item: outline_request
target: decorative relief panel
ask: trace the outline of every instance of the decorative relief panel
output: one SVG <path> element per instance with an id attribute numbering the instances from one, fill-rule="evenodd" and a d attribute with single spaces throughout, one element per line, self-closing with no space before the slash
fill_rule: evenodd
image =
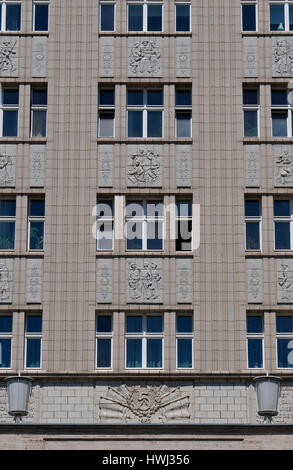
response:
<path id="1" fill-rule="evenodd" d="M 41 303 L 42 299 L 42 283 L 43 263 L 43 259 L 27 259 L 27 271 L 26 294 L 26 303 Z"/>
<path id="2" fill-rule="evenodd" d="M 32 77 L 46 77 L 47 63 L 47 37 L 36 37 L 38 36 L 32 38 Z"/>
<path id="3" fill-rule="evenodd" d="M 156 37 L 128 37 L 128 77 L 162 77 L 162 38 Z"/>
<path id="4" fill-rule="evenodd" d="M 293 259 L 277 259 L 277 303 L 293 303 Z"/>
<path id="5" fill-rule="evenodd" d="M 101 37 L 99 40 L 99 53 L 100 57 L 99 64 L 99 73 L 101 77 L 114 77 L 114 59 L 115 55 L 114 48 L 114 37 Z"/>
<path id="6" fill-rule="evenodd" d="M 260 160 L 260 147 L 256 145 L 246 145 L 245 148 L 245 153 L 246 175 L 246 187 L 258 187 L 259 185 Z"/>
<path id="7" fill-rule="evenodd" d="M 127 187 L 158 187 L 162 186 L 162 159 L 161 154 L 162 150 L 162 146 L 138 146 L 130 145 L 128 148 L 127 175 Z"/>
<path id="8" fill-rule="evenodd" d="M 99 421 L 113 421 L 125 423 L 130 422 L 150 423 L 159 422 L 163 423 L 167 422 L 182 421 L 190 421 L 190 413 L 189 409 L 190 403 L 190 398 L 188 394 L 183 393 L 180 387 L 169 387 L 166 385 L 137 385 L 129 386 L 124 384 L 119 386 L 108 386 L 104 394 L 100 396 L 99 405 Z"/>
<path id="9" fill-rule="evenodd" d="M 192 288 L 193 284 L 192 267 L 192 259 L 183 259 L 176 259 L 177 275 L 177 303 L 192 303 Z"/>
<path id="10" fill-rule="evenodd" d="M 244 51 L 243 59 L 244 73 L 244 77 L 258 77 L 258 37 L 243 37 L 243 53 Z"/>
<path id="11" fill-rule="evenodd" d="M 293 76 L 293 37 L 280 37 L 272 36 L 272 77 L 289 77 Z"/>
<path id="12" fill-rule="evenodd" d="M 13 273 L 13 260 L 9 258 L 6 259 L 2 258 L 0 260 L 0 303 L 8 303 L 12 302 L 12 293 Z"/>
<path id="13" fill-rule="evenodd" d="M 283 384 L 281 387 L 279 402 L 279 414 L 275 417 L 274 418 L 274 423 L 282 423 L 286 424 L 293 421 L 293 392 L 292 383 L 288 383 L 288 385 Z"/>
<path id="14" fill-rule="evenodd" d="M 274 183 L 276 187 L 293 187 L 293 153 L 291 145 L 284 145 L 280 146 L 278 145 L 274 145 Z"/>
<path id="15" fill-rule="evenodd" d="M 98 269 L 97 292 L 97 303 L 112 303 L 112 259 L 98 259 Z"/>
<path id="16" fill-rule="evenodd" d="M 190 179 L 191 171 L 191 152 L 192 148 L 188 145 L 176 145 L 176 183 L 177 187 L 190 187 L 191 183 Z"/>
<path id="17" fill-rule="evenodd" d="M 19 38 L 12 36 L 2 36 L 0 39 L 0 77 L 18 77 L 18 69 L 19 47 Z"/>
<path id="18" fill-rule="evenodd" d="M 248 303 L 263 303 L 263 284 L 262 263 L 262 259 L 247 259 L 247 281 Z"/>
<path id="19" fill-rule="evenodd" d="M 16 162 L 16 145 L 0 145 L 0 187 L 15 187 Z"/>
<path id="20" fill-rule="evenodd" d="M 189 37 L 177 37 L 176 40 L 176 77 L 190 77 L 190 72 L 191 68 L 190 66 L 191 60 L 191 56 L 190 52 L 191 48 L 191 41 Z"/>
<path id="21" fill-rule="evenodd" d="M 101 187 L 112 187 L 113 183 L 113 145 L 99 145 L 98 150 L 98 185 Z"/>
<path id="22" fill-rule="evenodd" d="M 127 303 L 163 303 L 163 280 L 162 259 L 156 259 L 138 258 L 136 259 L 131 259 L 127 260 L 126 275 L 126 283 Z"/>
<path id="23" fill-rule="evenodd" d="M 44 177 L 45 155 L 45 146 L 35 145 L 30 146 L 30 187 L 44 187 Z"/>

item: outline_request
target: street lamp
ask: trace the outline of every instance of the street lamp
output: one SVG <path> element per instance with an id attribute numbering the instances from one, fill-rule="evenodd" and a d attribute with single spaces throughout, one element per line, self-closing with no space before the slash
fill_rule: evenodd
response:
<path id="1" fill-rule="evenodd" d="M 8 377 L 4 380 L 7 382 L 8 402 L 8 413 L 14 417 L 14 421 L 17 425 L 22 422 L 22 417 L 28 415 L 28 405 L 29 399 L 31 392 L 31 384 L 33 379 L 31 377 L 23 376 L 17 375 L 19 376 L 14 376 Z"/>
<path id="2" fill-rule="evenodd" d="M 265 376 L 259 376 L 254 378 L 257 396 L 258 410 L 258 414 L 264 417 L 264 423 L 268 424 L 272 422 L 272 417 L 278 415 L 278 402 L 280 394 L 280 384 L 282 380 L 280 377 L 270 376 L 268 374 Z"/>

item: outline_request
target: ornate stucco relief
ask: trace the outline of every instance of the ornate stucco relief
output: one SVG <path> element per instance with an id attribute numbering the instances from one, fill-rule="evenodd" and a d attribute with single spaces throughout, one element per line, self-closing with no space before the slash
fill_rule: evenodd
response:
<path id="1" fill-rule="evenodd" d="M 13 273 L 13 260 L 9 258 L 6 259 L 2 258 L 0 260 L 0 303 L 8 303 L 12 302 L 12 293 Z"/>
<path id="2" fill-rule="evenodd" d="M 278 303 L 293 303 L 293 259 L 277 259 L 277 299 Z"/>
<path id="3" fill-rule="evenodd" d="M 12 36 L 11 37 L 5 36 L 0 37 L 0 77 L 18 77 L 18 70 L 19 48 L 19 38 Z"/>
<path id="4" fill-rule="evenodd" d="M 15 187 L 16 163 L 16 145 L 1 145 L 0 148 L 0 187 Z"/>
<path id="5" fill-rule="evenodd" d="M 112 187 L 113 183 L 113 145 L 100 145 L 98 149 L 98 183 L 100 187 Z"/>
<path id="6" fill-rule="evenodd" d="M 163 280 L 162 259 L 148 259 L 144 258 L 142 259 L 138 258 L 136 259 L 131 259 L 127 260 L 126 275 L 126 283 L 127 303 L 163 303 Z"/>
<path id="7" fill-rule="evenodd" d="M 40 303 L 42 300 L 42 285 L 43 263 L 43 259 L 27 259 L 27 272 L 26 295 L 26 301 L 29 303 Z"/>
<path id="8" fill-rule="evenodd" d="M 246 176 L 246 187 L 259 187 L 260 171 L 260 150 L 259 146 L 255 145 L 246 145 L 245 148 L 245 154 Z"/>
<path id="9" fill-rule="evenodd" d="M 32 44 L 32 77 L 46 77 L 47 63 L 47 37 L 33 37 Z"/>
<path id="10" fill-rule="evenodd" d="M 115 55 L 114 42 L 114 38 L 110 37 L 101 37 L 99 41 L 99 52 L 100 56 L 99 67 L 99 73 L 100 77 L 114 77 L 114 61 Z"/>
<path id="11" fill-rule="evenodd" d="M 192 288 L 193 284 L 192 267 L 192 260 L 187 258 L 183 259 L 176 259 L 177 275 L 177 303 L 192 303 Z"/>
<path id="12" fill-rule="evenodd" d="M 243 37 L 243 53 L 244 51 L 243 59 L 244 77 L 258 77 L 258 37 Z"/>
<path id="13" fill-rule="evenodd" d="M 289 77 L 293 76 L 293 37 L 280 37 L 272 36 L 272 77 Z"/>
<path id="14" fill-rule="evenodd" d="M 128 77 L 162 77 L 162 38 L 138 37 L 128 37 Z"/>
<path id="15" fill-rule="evenodd" d="M 112 303 L 112 259 L 98 259 L 98 266 L 97 299 L 98 303 Z"/>
<path id="16" fill-rule="evenodd" d="M 262 259 L 247 259 L 247 285 L 248 303 L 263 303 L 263 284 L 262 263 Z"/>
<path id="17" fill-rule="evenodd" d="M 274 183 L 276 187 L 293 187 L 293 154 L 291 145 L 283 145 L 281 146 L 277 145 L 273 146 L 274 150 Z"/>
<path id="18" fill-rule="evenodd" d="M 191 41 L 189 37 L 177 37 L 176 40 L 176 76 L 180 78 L 183 77 L 190 77 L 191 61 L 191 53 L 190 55 L 191 47 Z"/>
<path id="19" fill-rule="evenodd" d="M 160 154 L 162 148 L 158 146 L 128 146 L 127 178 L 127 186 L 132 187 L 160 187 L 162 184 L 162 158 Z"/>
<path id="20" fill-rule="evenodd" d="M 176 148 L 176 187 L 190 187 L 191 183 L 190 179 L 191 171 L 191 154 L 192 148 L 188 145 L 177 145 Z"/>
<path id="21" fill-rule="evenodd" d="M 44 187 L 44 178 L 45 156 L 45 146 L 37 145 L 32 145 L 30 149 L 30 187 Z"/>

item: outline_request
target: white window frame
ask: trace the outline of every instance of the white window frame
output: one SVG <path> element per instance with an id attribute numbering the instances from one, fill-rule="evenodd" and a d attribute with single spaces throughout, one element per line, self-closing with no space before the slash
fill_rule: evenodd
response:
<path id="1" fill-rule="evenodd" d="M 27 370 L 38 370 L 42 369 L 42 331 L 40 332 L 27 332 L 26 329 L 26 323 L 25 324 L 25 345 L 24 364 L 24 369 Z M 38 367 L 27 367 L 27 340 L 29 339 L 40 339 L 40 366 Z M 30 314 L 26 316 L 25 321 L 26 322 L 27 320 L 27 316 L 34 316 Z M 43 317 L 42 320 L 43 322 Z"/>
<path id="2" fill-rule="evenodd" d="M 137 32 L 139 33 L 148 32 L 152 32 L 154 31 L 148 31 L 147 27 L 148 15 L 148 5 L 160 5 L 162 8 L 162 27 L 161 31 L 155 31 L 153 32 L 160 34 L 158 33 L 164 32 L 164 2 L 159 0 L 152 1 L 148 0 L 139 0 L 141 1 L 133 0 L 128 0 L 127 3 L 127 32 L 133 33 Z M 142 5 L 143 7 L 143 29 L 138 31 L 129 31 L 129 5 Z"/>
<path id="3" fill-rule="evenodd" d="M 19 86 L 14 87 L 10 86 L 2 85 L 0 92 L 0 136 L 2 137 L 13 138 L 17 138 L 18 136 L 19 124 Z M 4 111 L 5 111 L 17 111 L 17 135 L 15 136 L 3 136 L 4 113 Z M 9 89 L 13 89 L 18 91 L 18 104 L 3 104 L 3 98 L 4 90 L 8 90 Z"/>
<path id="4" fill-rule="evenodd" d="M 47 87 L 42 88 L 40 87 L 31 87 L 31 122 L 30 137 L 33 138 L 45 138 L 47 135 L 47 110 L 48 106 L 46 105 L 34 105 L 32 101 L 33 94 L 34 90 L 46 90 L 47 96 L 47 100 L 48 98 L 48 96 Z M 34 113 L 36 111 L 45 111 L 46 113 L 46 129 L 45 136 L 34 136 L 33 133 Z"/>
<path id="5" fill-rule="evenodd" d="M 11 31 L 6 29 L 7 9 L 6 8 L 7 5 L 20 5 L 20 28 L 19 30 L 15 30 L 15 32 L 20 31 L 21 31 L 22 11 L 22 5 L 20 1 L 14 1 L 0 0 L 0 4 L 2 7 L 2 13 L 1 20 L 0 31 Z"/>
<path id="6" fill-rule="evenodd" d="M 289 202 L 290 213 L 289 216 L 275 216 L 274 214 L 274 251 L 279 252 L 286 251 L 288 252 L 293 250 L 293 199 L 283 199 L 275 197 L 273 201 L 282 200 L 288 200 Z M 290 223 L 290 249 L 276 249 L 276 239 L 275 222 L 286 222 Z"/>
<path id="7" fill-rule="evenodd" d="M 192 329 L 192 332 L 182 332 L 182 333 L 177 331 L 177 318 L 178 316 L 182 316 L 191 317 L 192 321 L 192 326 L 193 324 L 193 316 L 192 314 L 178 313 L 176 315 L 176 370 L 190 370 L 194 369 L 194 329 Z M 191 339 L 191 348 L 192 362 L 192 366 L 190 367 L 179 367 L 178 364 L 178 340 L 181 339 Z"/>
<path id="8" fill-rule="evenodd" d="M 15 216 L 0 216 L 0 222 L 14 222 L 16 228 L 16 213 Z M 6 197 L 8 198 L 2 197 L 1 196 L 0 202 L 0 206 L 2 201 L 7 200 L 15 201 L 15 205 L 16 203 L 16 198 L 12 198 Z M 0 247 L 0 252 L 5 251 L 14 251 L 15 249 L 15 237 L 14 238 L 14 248 L 8 249 L 1 249 Z M 13 234 L 15 235 L 15 233 Z"/>
<path id="9" fill-rule="evenodd" d="M 270 1 L 269 4 L 268 9 L 269 7 L 269 20 L 271 24 L 270 11 L 270 6 L 273 5 L 279 5 L 277 6 L 283 5 L 284 7 L 284 21 L 285 19 L 284 29 L 280 31 L 290 31 L 289 26 L 289 6 L 290 4 L 293 5 L 293 1 L 284 0 L 280 1 L 275 1 Z M 278 33 L 279 31 L 273 30 L 270 29 L 270 31 L 274 33 Z"/>
<path id="10" fill-rule="evenodd" d="M 174 28 L 175 32 L 180 34 L 181 33 L 187 33 L 192 31 L 192 26 L 191 21 L 192 17 L 191 10 L 191 2 L 186 2 L 186 1 L 181 2 L 177 1 L 175 4 L 175 21 Z M 177 21 L 176 23 L 177 13 L 176 15 L 177 6 L 183 6 L 181 5 L 189 6 L 189 20 L 190 26 L 188 31 L 177 31 L 176 25 Z"/>
<path id="11" fill-rule="evenodd" d="M 244 200 L 246 201 L 258 201 L 259 203 L 260 211 L 260 215 L 258 216 L 246 216 L 245 214 L 245 251 L 248 252 L 256 252 L 254 251 L 261 252 L 262 250 L 262 202 L 261 198 L 248 198 Z M 246 233 L 247 223 L 249 223 L 250 222 L 258 222 L 259 224 L 259 232 L 260 248 L 258 249 L 248 249 L 246 245 Z"/>
<path id="12" fill-rule="evenodd" d="M 279 367 L 278 364 L 278 339 L 287 339 L 293 341 L 293 330 L 290 334 L 290 332 L 285 332 L 281 333 L 277 332 L 277 327 L 276 330 L 276 339 L 275 343 L 276 351 L 276 368 L 279 370 L 289 370 L 293 369 L 293 363 L 291 367 Z M 277 316 L 283 316 L 281 315 L 276 314 L 276 323 L 277 321 Z M 293 316 L 288 313 L 287 315 L 283 315 L 286 316 Z"/>
<path id="13" fill-rule="evenodd" d="M 28 203 L 28 230 L 27 243 L 27 247 L 28 251 L 33 252 L 43 252 L 45 249 L 45 216 L 30 216 L 29 214 L 30 206 L 30 202 L 33 200 L 44 200 L 44 204 L 46 199 L 42 198 L 29 198 Z M 34 249 L 30 248 L 30 240 L 31 226 L 31 222 L 42 222 L 44 227 L 43 232 L 43 248 L 41 249 Z"/>
<path id="14" fill-rule="evenodd" d="M 257 92 L 258 99 L 258 103 L 257 105 L 253 104 L 244 104 L 243 102 L 243 137 L 246 138 L 255 138 L 253 139 L 259 138 L 260 134 L 260 114 L 259 109 L 260 111 L 259 96 L 259 88 L 250 88 L 246 87 L 248 88 L 243 88 L 243 92 L 245 89 L 249 90 L 249 89 L 258 91 Z M 255 136 L 246 136 L 245 133 L 245 125 L 244 112 L 247 111 L 256 111 L 257 115 L 257 135 Z"/>
<path id="15" fill-rule="evenodd" d="M 176 213 L 175 228 L 179 227 L 179 225 L 178 223 L 182 221 L 187 221 L 187 222 L 191 221 L 192 227 L 192 235 L 190 245 L 191 243 L 190 250 L 179 250 L 181 251 L 176 250 L 177 253 L 182 253 L 184 252 L 189 253 L 193 251 L 193 240 L 194 236 L 193 229 L 193 221 L 192 212 L 190 216 L 179 216 L 177 208 L 177 203 L 180 202 L 190 202 L 191 204 L 191 211 L 192 209 L 192 198 L 186 198 L 182 197 L 180 198 L 176 198 Z M 175 242 L 175 246 L 176 248 L 176 244 Z"/>
<path id="16" fill-rule="evenodd" d="M 127 139 L 138 139 L 142 138 L 153 139 L 162 139 L 164 136 L 164 91 L 163 87 L 159 88 L 136 88 L 129 86 L 126 92 L 134 90 L 139 91 L 143 91 L 143 105 L 127 105 Z M 142 136 L 136 137 L 128 137 L 128 111 L 142 111 L 142 120 L 143 124 L 142 129 Z M 160 111 L 162 114 L 162 135 L 158 137 L 147 136 L 148 130 L 147 126 L 148 112 L 151 111 Z M 147 95 L 148 91 L 161 91 L 163 98 L 163 105 L 147 105 Z"/>
<path id="17" fill-rule="evenodd" d="M 96 317 L 96 319 L 100 316 L 106 316 L 111 317 L 112 332 L 99 332 L 96 327 L 96 350 L 95 365 L 96 369 L 101 370 L 112 370 L 113 368 L 113 314 L 111 313 L 98 313 Z M 108 367 L 102 367 L 98 366 L 97 362 L 98 358 L 98 340 L 100 339 L 110 339 L 111 341 L 111 365 Z"/>
<path id="18" fill-rule="evenodd" d="M 47 32 L 49 31 L 50 17 L 50 1 L 42 0 L 37 0 L 33 2 L 33 31 L 37 33 Z M 43 31 L 37 30 L 35 28 L 35 6 L 38 5 L 48 5 L 48 29 L 46 30 L 41 30 Z"/>
<path id="19" fill-rule="evenodd" d="M 258 4 L 256 0 L 245 0 L 241 2 L 241 29 L 244 34 L 246 33 L 253 32 L 257 33 L 258 31 Z M 244 5 L 254 5 L 255 7 L 255 11 L 256 29 L 254 30 L 249 31 L 245 31 L 242 29 L 243 23 L 243 11 L 242 6 Z"/>
<path id="20" fill-rule="evenodd" d="M 103 1 L 101 0 L 99 3 L 99 31 L 108 33 L 115 32 L 116 30 L 116 2 L 114 1 L 109 1 L 105 0 Z M 103 30 L 101 26 L 101 6 L 103 5 L 114 5 L 114 29 L 110 31 L 111 30 Z"/>
<path id="21" fill-rule="evenodd" d="M 272 88 L 274 89 L 271 89 L 271 97 L 273 91 L 286 91 L 287 95 L 287 105 L 275 105 L 271 104 L 271 134 L 273 138 L 292 138 L 293 136 L 292 125 L 293 127 L 293 103 L 289 105 L 289 101 L 288 97 L 289 93 L 293 93 L 291 91 L 285 90 L 281 88 L 280 89 L 276 88 Z M 273 112 L 277 113 L 278 112 L 285 112 L 283 111 L 287 112 L 287 135 L 285 136 L 274 136 L 273 133 Z M 293 6 L 293 1 L 292 4 Z"/>
<path id="22" fill-rule="evenodd" d="M 97 222 L 96 239 L 96 251 L 103 252 L 107 252 L 111 251 L 111 253 L 114 249 L 114 244 L 115 238 L 114 233 L 115 235 L 115 215 L 114 198 L 99 198 L 97 201 L 97 206 L 98 206 L 100 202 L 112 202 L 112 206 L 113 210 L 112 216 L 104 216 L 98 217 L 98 213 L 96 217 Z M 99 239 L 99 227 L 98 223 L 101 219 L 102 220 L 106 223 L 112 223 L 112 228 L 113 226 L 112 233 L 112 247 L 108 249 L 103 249 L 98 247 Z"/>
<path id="23" fill-rule="evenodd" d="M 153 251 L 160 252 L 164 251 L 165 231 L 165 208 L 163 200 L 144 199 L 140 200 L 138 199 L 132 200 L 127 198 L 125 208 L 125 217 L 126 239 L 126 252 L 134 252 L 138 251 L 140 252 L 144 251 L 151 252 Z M 131 221 L 134 223 L 142 223 L 142 249 L 140 250 L 136 249 L 134 250 L 127 248 L 127 233 L 128 235 L 127 226 L 127 221 Z M 148 249 L 147 246 L 148 239 L 147 236 L 147 223 L 157 222 L 162 224 L 162 248 L 158 250 Z M 163 210 L 162 216 L 156 217 L 147 217 L 147 205 L 151 203 L 157 203 L 162 204 Z M 127 216 L 127 204 L 138 203 L 142 203 L 143 207 L 143 216 Z"/>
<path id="24" fill-rule="evenodd" d="M 164 314 L 151 313 L 153 314 L 127 314 L 125 317 L 125 369 L 130 370 L 164 370 L 164 333 L 165 323 Z M 162 339 L 162 367 L 155 368 L 151 367 L 147 367 L 147 339 Z M 127 367 L 127 339 L 142 339 L 142 367 Z M 162 317 L 163 331 L 156 333 L 149 333 L 146 331 L 147 325 L 147 316 L 155 316 Z M 126 332 L 126 322 L 129 316 L 142 316 L 142 332 L 130 333 Z"/>
<path id="25" fill-rule="evenodd" d="M 100 91 L 102 91 L 113 90 L 114 94 L 114 104 L 112 105 L 104 105 L 98 104 L 98 137 L 102 139 L 111 139 L 115 137 L 115 91 L 115 87 L 111 87 L 107 86 L 109 87 L 100 87 L 98 92 L 100 95 Z M 100 112 L 105 113 L 112 113 L 114 114 L 113 121 L 113 129 L 112 136 L 101 136 L 101 125 Z"/>
<path id="26" fill-rule="evenodd" d="M 254 369 L 260 370 L 264 370 L 265 368 L 265 360 L 264 339 L 264 316 L 256 313 L 250 313 L 252 314 L 247 316 L 258 316 L 262 318 L 263 332 L 261 333 L 248 333 L 246 330 L 246 345 L 247 369 L 252 370 L 256 370 Z M 249 367 L 248 340 L 255 340 L 253 339 L 261 340 L 262 342 L 262 357 L 263 367 L 259 368 Z"/>
<path id="27" fill-rule="evenodd" d="M 10 370 L 12 369 L 13 357 L 12 358 L 13 352 L 13 315 L 7 314 L 3 312 L 5 314 L 2 316 L 11 316 L 12 318 L 12 331 L 10 332 L 4 332 L 0 333 L 0 339 L 9 339 L 11 340 L 10 351 L 10 367 L 0 367 L 0 371 L 6 370 Z"/>
<path id="28" fill-rule="evenodd" d="M 193 138 L 192 137 L 192 104 L 190 105 L 176 105 L 176 100 L 175 102 L 175 134 L 176 138 L 181 139 Z M 186 137 L 182 136 L 178 136 L 178 128 L 177 115 L 178 113 L 187 114 L 189 114 L 190 118 L 189 120 L 190 126 L 190 135 Z M 180 91 L 180 88 L 176 88 L 175 93 L 175 97 L 177 91 Z M 186 89 L 186 91 L 189 90 L 191 94 L 191 99 L 192 97 L 192 90 L 190 89 Z M 183 87 L 182 90 L 184 90 Z"/>

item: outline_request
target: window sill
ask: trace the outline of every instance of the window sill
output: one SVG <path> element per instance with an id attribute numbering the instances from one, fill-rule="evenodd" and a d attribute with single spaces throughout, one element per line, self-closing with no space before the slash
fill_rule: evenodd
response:
<path id="1" fill-rule="evenodd" d="M 41 137 L 32 137 L 25 139 L 27 138 L 14 137 L 10 137 L 0 136 L 0 142 L 3 143 L 21 143 L 25 144 L 26 143 L 31 144 L 29 143 L 38 144 L 36 143 L 46 144 L 47 142 L 47 138 Z"/>
<path id="2" fill-rule="evenodd" d="M 252 31 L 242 31 L 241 33 L 242 37 L 249 36 L 267 37 L 272 36 L 287 36 L 287 35 L 291 36 L 293 35 L 293 31 L 266 31 L 262 32 Z"/>
<path id="3" fill-rule="evenodd" d="M 44 37 L 49 36 L 49 32 L 47 31 L 24 31 L 26 32 L 19 30 L 21 31 L 0 31 L 0 36 L 46 36 Z"/>
<path id="4" fill-rule="evenodd" d="M 191 31 L 184 31 L 180 32 L 172 31 L 174 32 L 154 31 L 126 31 L 122 32 L 112 31 L 99 31 L 96 33 L 100 36 L 123 37 L 136 37 L 140 36 L 163 37 L 177 37 L 175 36 L 192 37 L 192 34 L 193 35 Z"/>

